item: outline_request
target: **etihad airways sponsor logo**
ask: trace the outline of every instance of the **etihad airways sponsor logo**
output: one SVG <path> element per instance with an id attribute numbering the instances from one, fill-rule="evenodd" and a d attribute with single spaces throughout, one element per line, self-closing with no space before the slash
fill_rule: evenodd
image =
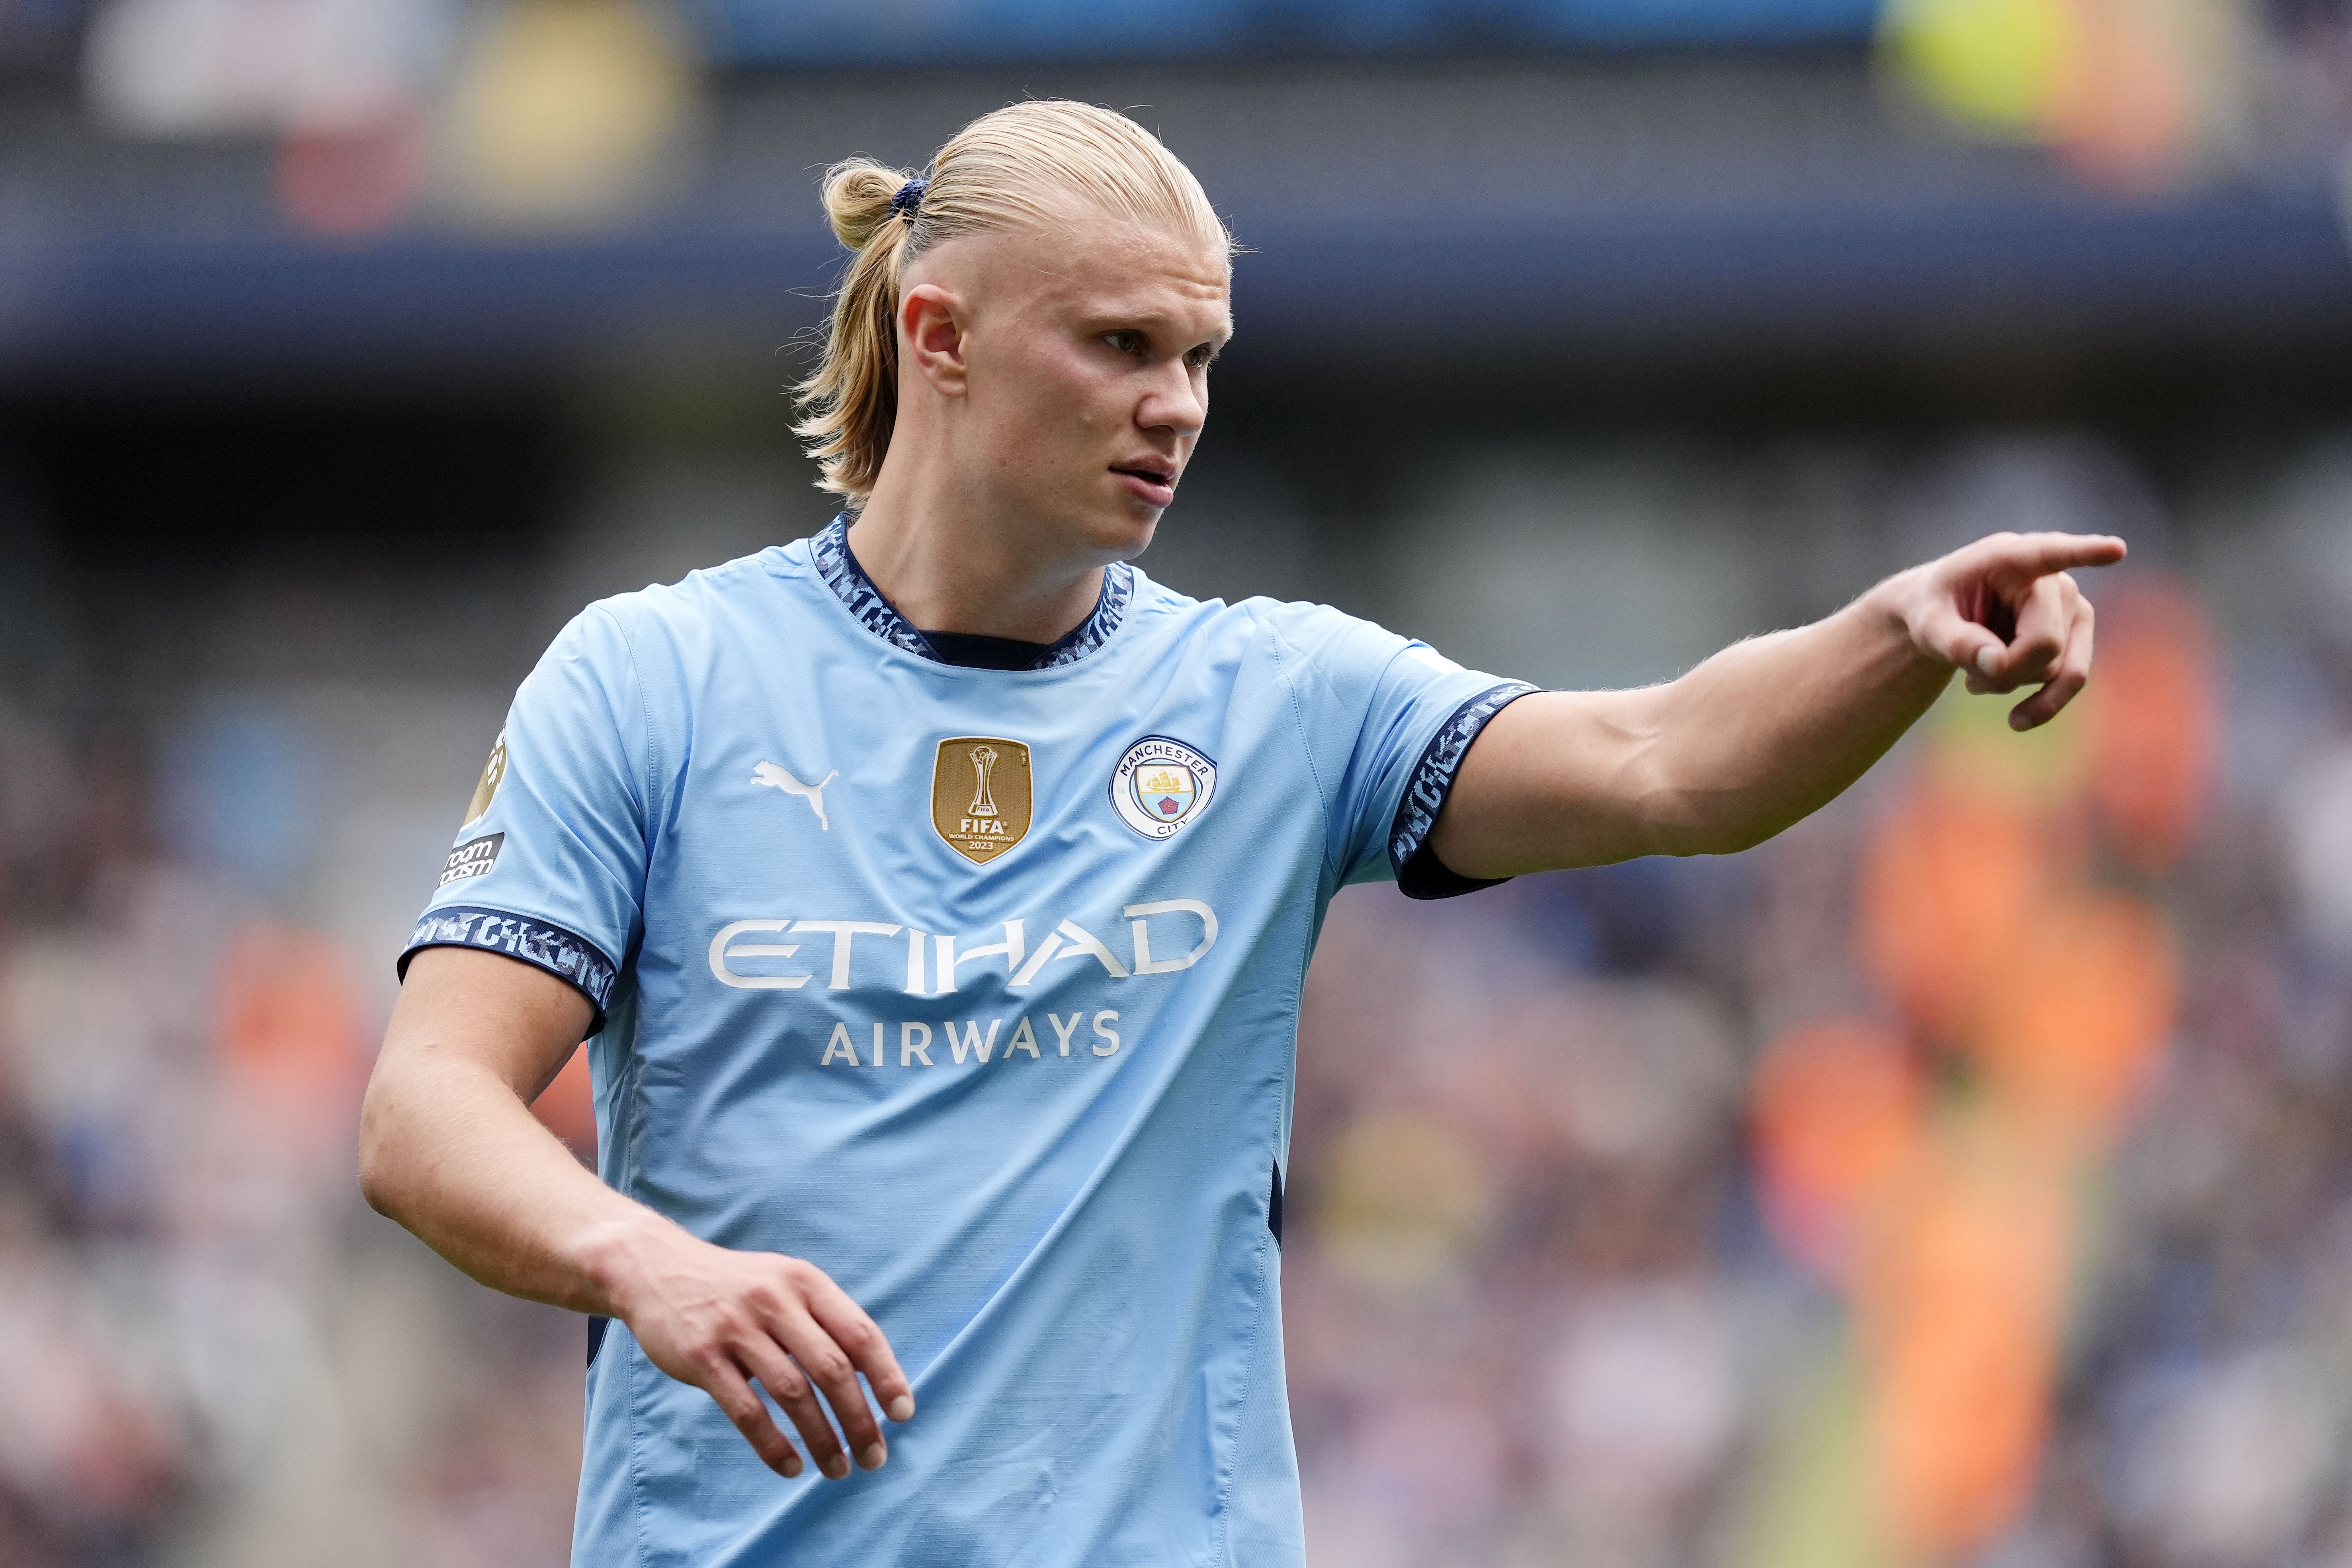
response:
<path id="1" fill-rule="evenodd" d="M 869 976 L 881 963 L 908 995 L 936 996 L 956 993 L 964 967 L 983 959 L 1001 961 L 1009 988 L 1034 985 L 1051 964 L 1092 962 L 1113 982 L 1188 969 L 1206 956 L 1218 941 L 1218 918 L 1207 902 L 1179 898 L 1125 905 L 1120 912 L 1128 925 L 1124 954 L 1072 918 L 1061 921 L 1032 949 L 1023 918 L 1003 921 L 1001 941 L 929 933 L 900 924 L 845 920 L 744 919 L 724 924 L 710 941 L 708 952 L 710 973 L 723 985 L 744 990 L 797 990 L 820 978 L 807 942 L 744 940 L 760 936 L 831 939 L 830 963 L 822 969 L 828 992 L 856 989 L 861 967 Z M 861 950 L 858 937 L 876 939 Z M 903 955 L 883 945 L 904 946 Z"/>
<path id="2" fill-rule="evenodd" d="M 1046 1011 L 1043 1016 L 1052 1035 L 1051 1045 L 1028 1015 L 1020 1015 L 997 1060 L 1007 1067 L 1024 1052 L 1031 1062 L 1073 1058 L 1073 1037 L 1076 1035 L 1080 1047 L 1074 1058 L 1079 1061 L 1115 1056 L 1123 1043 L 1117 1010 L 1098 1010 L 1092 1015 L 1090 1030 L 1079 1033 L 1088 1016 L 1082 1008 L 1066 1016 Z M 827 1038 L 818 1066 L 881 1067 L 890 1065 L 891 1025 L 877 1020 L 855 1033 L 847 1021 L 835 1021 Z M 944 1020 L 946 1048 L 955 1066 L 988 1064 L 997 1047 L 1004 1018 L 992 1017 L 983 1032 L 979 1019 Z M 929 1068 L 945 1065 L 933 1059 L 934 1034 L 930 1021 L 899 1021 L 896 1026 L 897 1066 Z M 870 1026 L 871 1053 L 861 1055 L 858 1034 Z"/>

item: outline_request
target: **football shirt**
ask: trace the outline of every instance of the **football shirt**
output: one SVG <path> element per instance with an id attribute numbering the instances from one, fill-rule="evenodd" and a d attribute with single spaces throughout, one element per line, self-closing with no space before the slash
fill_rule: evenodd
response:
<path id="1" fill-rule="evenodd" d="M 1277 1226 L 1301 986 L 1326 905 L 1339 887 L 1411 865 L 1440 892 L 1465 887 L 1420 851 L 1469 742 L 1525 686 L 1464 670 L 1422 646 L 1321 605 L 1195 601 L 1116 564 L 1087 622 L 1019 670 L 947 663 L 862 574 L 841 521 L 812 538 L 591 606 L 564 630 L 521 688 L 413 943 L 497 950 L 564 977 L 596 1006 L 590 1052 L 604 1181 L 718 1245 L 803 1257 L 826 1270 L 887 1332 L 919 1403 L 880 1472 L 785 1480 L 766 1468 L 706 1394 L 660 1373 L 617 1323 L 593 1352 L 573 1562 L 583 1565 L 1299 1564 L 1299 1500 L 1282 1368 Z"/>

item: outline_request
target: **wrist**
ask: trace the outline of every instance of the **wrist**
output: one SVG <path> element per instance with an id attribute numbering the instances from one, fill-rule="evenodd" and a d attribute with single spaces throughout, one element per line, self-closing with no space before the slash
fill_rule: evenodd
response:
<path id="1" fill-rule="evenodd" d="M 650 1281 L 659 1273 L 661 1256 L 694 1239 L 674 1223 L 651 1211 L 631 1204 L 632 1212 L 599 1219 L 582 1228 L 570 1247 L 574 1270 L 585 1287 L 584 1310 L 629 1321 Z"/>
<path id="2" fill-rule="evenodd" d="M 1861 611 L 1874 632 L 1917 669 L 1948 675 L 1951 662 L 1927 646 L 1918 636 L 1919 613 L 1930 591 L 1926 566 L 1913 566 L 1883 580 L 1858 599 L 1853 607 Z"/>

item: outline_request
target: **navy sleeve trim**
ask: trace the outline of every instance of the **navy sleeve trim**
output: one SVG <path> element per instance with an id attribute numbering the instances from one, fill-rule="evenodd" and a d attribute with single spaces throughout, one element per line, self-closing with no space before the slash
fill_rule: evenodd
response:
<path id="1" fill-rule="evenodd" d="M 1431 739 L 1414 767 L 1392 824 L 1389 847 L 1400 889 L 1408 898 L 1431 899 L 1452 897 L 1493 885 L 1508 879 L 1481 879 L 1462 877 L 1446 868 L 1425 847 L 1464 756 L 1492 717 L 1515 700 L 1539 689 L 1522 682 L 1507 682 L 1492 687 L 1462 703 Z"/>
<path id="2" fill-rule="evenodd" d="M 401 979 L 417 951 L 433 946 L 464 946 L 496 952 L 535 965 L 575 986 L 591 1003 L 595 1014 L 589 1034 L 602 1030 L 604 1010 L 617 980 L 618 967 L 593 944 L 570 931 L 535 919 L 478 907 L 451 907 L 428 910 L 418 921 L 395 969 Z"/>

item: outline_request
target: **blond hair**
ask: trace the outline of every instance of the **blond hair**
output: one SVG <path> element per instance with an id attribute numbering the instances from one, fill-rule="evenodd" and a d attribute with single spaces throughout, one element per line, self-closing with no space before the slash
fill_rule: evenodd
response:
<path id="1" fill-rule="evenodd" d="M 1072 197 L 1118 218 L 1173 227 L 1227 255 L 1232 240 L 1195 177 L 1150 131 L 1118 112 L 1066 100 L 1015 102 L 972 121 L 938 151 L 913 210 L 895 199 L 916 174 L 860 157 L 835 164 L 824 176 L 822 200 L 835 234 L 854 253 L 835 295 L 822 363 L 794 389 L 804 416 L 793 426 L 821 467 L 820 487 L 859 502 L 871 492 L 887 453 L 898 406 L 897 318 L 903 266 L 931 247 L 960 235 L 1068 221 Z"/>

